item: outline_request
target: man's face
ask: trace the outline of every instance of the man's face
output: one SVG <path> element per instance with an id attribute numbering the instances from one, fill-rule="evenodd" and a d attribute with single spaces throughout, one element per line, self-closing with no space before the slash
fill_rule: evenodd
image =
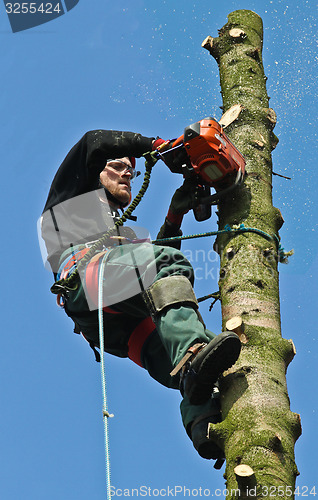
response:
<path id="1" fill-rule="evenodd" d="M 128 157 L 124 157 L 119 159 L 108 161 L 104 169 L 100 174 L 100 180 L 103 186 L 118 200 L 122 203 L 125 204 L 129 202 L 131 189 L 130 182 L 132 177 L 132 173 L 127 169 L 132 167 L 131 163 Z M 126 164 L 127 168 L 124 168 Z"/>

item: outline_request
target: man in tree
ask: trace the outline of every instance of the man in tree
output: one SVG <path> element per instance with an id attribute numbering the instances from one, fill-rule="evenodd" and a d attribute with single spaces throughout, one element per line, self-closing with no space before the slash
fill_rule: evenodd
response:
<path id="1" fill-rule="evenodd" d="M 98 302 L 99 270 L 104 258 L 103 293 L 103 310 L 105 351 L 120 357 L 128 357 L 147 370 L 152 377 L 165 386 L 180 389 L 183 396 L 181 412 L 184 425 L 198 452 L 204 458 L 222 458 L 222 451 L 206 437 L 207 423 L 220 421 L 219 408 L 213 394 L 214 386 L 222 372 L 234 364 L 240 354 L 240 340 L 234 332 L 224 332 L 217 336 L 205 328 L 193 289 L 194 273 L 191 265 L 177 247 L 156 245 L 138 240 L 131 228 L 125 226 L 112 232 L 103 250 L 92 257 L 81 273 L 76 286 L 63 292 L 63 306 L 67 315 L 75 322 L 77 332 L 81 332 L 94 350 L 99 346 Z M 131 201 L 131 182 L 135 175 L 135 158 L 149 151 L 169 147 L 169 142 L 129 132 L 94 130 L 86 133 L 68 154 L 58 170 L 52 184 L 42 216 L 41 228 L 48 255 L 48 261 L 57 281 L 66 277 L 73 271 L 95 241 L 110 228 L 114 228 L 114 222 L 119 219 L 119 211 Z M 195 205 L 192 188 L 186 182 L 175 192 L 167 216 L 158 236 L 164 238 L 182 234 L 180 228 L 184 214 Z"/>

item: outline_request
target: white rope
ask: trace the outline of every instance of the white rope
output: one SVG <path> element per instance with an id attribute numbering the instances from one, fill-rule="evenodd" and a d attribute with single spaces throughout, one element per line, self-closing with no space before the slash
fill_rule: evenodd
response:
<path id="1" fill-rule="evenodd" d="M 103 405 L 104 434 L 105 436 L 105 454 L 106 476 L 106 495 L 107 500 L 111 500 L 110 462 L 109 441 L 108 418 L 114 416 L 113 414 L 109 414 L 107 406 L 106 376 L 105 372 L 104 353 L 104 334 L 103 311 L 103 283 L 105 262 L 107 253 L 103 257 L 100 267 L 98 281 L 98 308 L 99 330 L 100 354 L 101 378 L 102 383 Z"/>

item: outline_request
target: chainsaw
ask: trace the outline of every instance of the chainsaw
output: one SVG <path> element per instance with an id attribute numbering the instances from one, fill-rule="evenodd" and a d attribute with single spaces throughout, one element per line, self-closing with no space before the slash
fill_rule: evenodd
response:
<path id="1" fill-rule="evenodd" d="M 158 155 L 173 173 L 182 173 L 185 179 L 193 179 L 197 195 L 201 203 L 193 209 L 196 220 L 201 221 L 207 220 L 211 215 L 211 205 L 217 204 L 221 198 L 225 196 L 242 182 L 245 174 L 245 159 L 224 132 L 222 126 L 214 119 L 209 117 L 186 127 L 182 136 L 171 141 L 171 147 Z M 215 193 L 211 195 L 211 187 L 215 189 Z"/>

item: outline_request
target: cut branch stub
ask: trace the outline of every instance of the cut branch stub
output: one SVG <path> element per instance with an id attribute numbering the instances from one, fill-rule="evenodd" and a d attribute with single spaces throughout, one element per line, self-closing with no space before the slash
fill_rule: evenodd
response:
<path id="1" fill-rule="evenodd" d="M 238 28 L 234 28 L 229 31 L 229 33 L 230 37 L 234 39 L 236 40 L 234 41 L 239 41 L 245 39 L 247 35 L 246 34 L 242 29 Z"/>
<path id="2" fill-rule="evenodd" d="M 244 108 L 241 104 L 235 104 L 224 113 L 219 121 L 220 125 L 221 125 L 225 128 L 226 127 L 232 123 L 237 119 L 241 112 Z"/>
<path id="3" fill-rule="evenodd" d="M 204 49 L 205 48 L 210 51 L 212 49 L 213 45 L 213 37 L 211 36 L 207 36 L 203 41 L 201 45 Z"/>
<path id="4" fill-rule="evenodd" d="M 256 48 L 250 49 L 249 48 L 246 52 L 246 55 L 259 62 L 261 60 L 260 51 L 260 50 L 257 46 Z"/>
<path id="5" fill-rule="evenodd" d="M 289 339 L 288 342 L 290 343 L 291 347 L 291 349 L 293 357 L 296 355 L 296 348 L 294 343 L 292 339 Z"/>
<path id="6" fill-rule="evenodd" d="M 245 329 L 243 321 L 241 317 L 239 316 L 235 316 L 227 321 L 225 326 L 227 331 L 232 331 L 236 333 L 239 337 L 242 344 L 247 344 L 248 340 L 244 332 Z"/>
<path id="7" fill-rule="evenodd" d="M 255 475 L 253 470 L 249 465 L 245 464 L 240 464 L 234 468 L 234 471 L 236 478 L 241 494 L 246 494 L 250 490 L 255 487 L 256 483 L 256 480 Z M 248 493 L 246 496 L 248 497 Z"/>
<path id="8" fill-rule="evenodd" d="M 239 316 L 235 316 L 227 321 L 226 324 L 226 329 L 229 331 L 233 331 L 238 334 L 239 333 L 243 333 L 244 331 L 244 325 L 241 317 Z"/>
<path id="9" fill-rule="evenodd" d="M 272 128 L 274 128 L 276 124 L 277 120 L 277 116 L 275 112 L 272 108 L 267 108 L 266 110 L 265 108 L 266 116 Z"/>
<path id="10" fill-rule="evenodd" d="M 217 61 L 219 61 L 219 56 L 218 39 L 216 39 L 211 36 L 207 36 L 203 41 L 201 45 L 203 48 L 207 49 L 210 53 L 216 60 Z"/>
<path id="11" fill-rule="evenodd" d="M 286 347 L 286 357 L 285 355 L 286 368 L 286 370 L 288 366 L 293 359 L 296 354 L 296 348 L 294 343 L 292 339 L 288 339 L 290 340 L 284 340 Z"/>
<path id="12" fill-rule="evenodd" d="M 279 140 L 277 136 L 272 132 L 271 135 L 271 149 L 273 150 L 277 147 Z"/>
<path id="13" fill-rule="evenodd" d="M 258 140 L 254 140 L 253 145 L 256 149 L 263 150 L 265 146 L 265 143 L 263 142 Z"/>
<path id="14" fill-rule="evenodd" d="M 275 433 L 275 434 L 272 438 L 270 442 L 270 444 L 272 448 L 274 451 L 278 451 L 282 449 L 282 438 L 279 433 Z"/>

